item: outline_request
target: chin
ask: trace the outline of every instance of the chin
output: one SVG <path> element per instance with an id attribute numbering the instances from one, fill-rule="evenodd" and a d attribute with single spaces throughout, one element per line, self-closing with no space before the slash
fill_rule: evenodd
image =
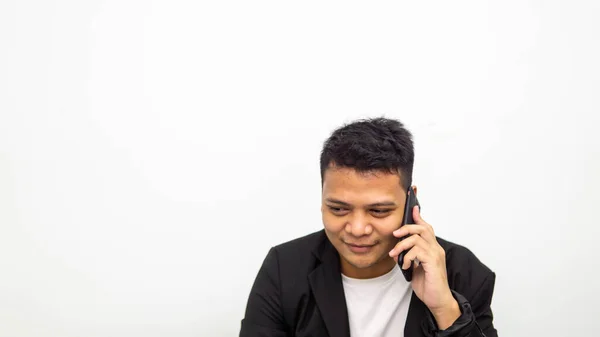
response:
<path id="1" fill-rule="evenodd" d="M 345 260 L 351 265 L 357 268 L 361 269 L 365 269 L 373 266 L 376 265 L 379 260 L 375 257 L 364 257 L 348 256 L 344 256 Z"/>
<path id="2" fill-rule="evenodd" d="M 347 260 L 349 264 L 358 269 L 367 269 L 371 267 L 376 263 L 374 262 L 367 262 L 361 261 L 357 262 L 355 261 Z"/>

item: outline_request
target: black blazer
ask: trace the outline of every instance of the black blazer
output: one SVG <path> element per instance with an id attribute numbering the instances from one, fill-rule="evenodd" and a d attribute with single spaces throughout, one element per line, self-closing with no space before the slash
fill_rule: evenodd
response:
<path id="1" fill-rule="evenodd" d="M 341 276 L 339 255 L 326 236 L 323 229 L 311 234 L 271 248 L 262 265 L 251 289 L 244 317 L 241 322 L 240 337 L 350 337 L 348 316 Z M 436 238 L 446 252 L 448 278 L 450 289 L 460 305 L 462 314 L 456 322 L 446 330 L 438 331 L 432 315 L 422 301 L 413 293 L 403 334 L 408 337 L 429 336 L 473 337 L 478 336 L 497 337 L 497 332 L 493 325 L 493 317 L 491 304 L 495 281 L 495 273 L 478 260 L 476 256 L 466 248 L 439 238 Z"/>

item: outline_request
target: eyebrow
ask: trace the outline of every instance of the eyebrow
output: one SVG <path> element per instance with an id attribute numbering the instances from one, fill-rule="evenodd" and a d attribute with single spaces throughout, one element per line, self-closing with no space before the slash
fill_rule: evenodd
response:
<path id="1" fill-rule="evenodd" d="M 397 206 L 395 202 L 389 201 L 385 201 L 387 202 L 379 202 L 367 205 L 368 207 L 372 207 L 391 206 Z M 351 206 L 350 204 L 333 198 L 326 198 L 325 200 L 328 202 L 337 204 L 349 207 Z"/>

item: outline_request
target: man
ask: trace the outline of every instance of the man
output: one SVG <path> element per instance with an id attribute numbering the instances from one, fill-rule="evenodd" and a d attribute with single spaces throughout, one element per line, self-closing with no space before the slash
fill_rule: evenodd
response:
<path id="1" fill-rule="evenodd" d="M 321 154 L 322 214 L 324 229 L 270 249 L 252 287 L 240 333 L 240 337 L 299 337 L 310 336 L 353 337 L 376 336 L 380 337 L 415 336 L 498 336 L 493 321 L 491 305 L 496 275 L 466 248 L 435 236 L 432 226 L 422 218 L 418 206 L 411 210 L 415 224 L 402 226 L 407 196 L 410 191 L 416 194 L 416 187 L 411 185 L 414 154 L 412 136 L 399 121 L 383 118 L 355 121 L 338 129 L 326 140 Z M 410 283 L 404 276 L 401 268 L 406 271 L 413 267 Z M 406 255 L 398 264 L 398 255 L 403 251 Z"/>

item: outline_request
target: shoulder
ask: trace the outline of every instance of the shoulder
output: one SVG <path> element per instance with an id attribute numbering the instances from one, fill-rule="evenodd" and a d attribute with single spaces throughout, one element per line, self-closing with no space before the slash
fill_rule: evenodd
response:
<path id="1" fill-rule="evenodd" d="M 437 236 L 437 241 L 444 249 L 446 253 L 446 261 L 456 265 L 452 267 L 463 268 L 469 268 L 469 267 L 477 269 L 482 272 L 491 272 L 491 269 L 486 266 L 470 249 L 460 244 L 438 237 Z"/>
<path id="2" fill-rule="evenodd" d="M 300 237 L 278 244 L 273 247 L 275 249 L 284 251 L 292 249 L 313 247 L 317 247 L 326 237 L 323 229 L 316 231 Z"/>
<path id="3" fill-rule="evenodd" d="M 296 263 L 308 262 L 314 260 L 314 254 L 327 238 L 323 230 L 320 230 L 276 245 L 271 248 L 272 252 L 277 255 L 280 262 L 285 264 L 293 262 Z"/>
<path id="4" fill-rule="evenodd" d="M 272 246 L 269 250 L 264 259 L 258 275 L 258 279 L 269 281 L 260 283 L 273 285 L 278 288 L 285 288 L 287 293 L 290 289 L 289 284 L 296 284 L 299 280 L 303 280 L 315 267 L 318 260 L 315 253 L 327 238 L 323 231 L 319 231 L 295 239 Z"/>
<path id="5" fill-rule="evenodd" d="M 270 248 L 265 260 L 265 267 L 287 270 L 287 266 L 291 265 L 298 267 L 313 265 L 316 259 L 316 254 L 323 245 L 324 242 L 327 238 L 323 229 L 291 240 L 274 245 Z"/>
<path id="6" fill-rule="evenodd" d="M 452 288 L 468 297 L 474 296 L 479 292 L 488 288 L 493 289 L 496 275 L 493 271 L 474 254 L 471 250 L 464 246 L 438 237 L 438 243 L 444 248 L 446 255 L 446 264 L 449 284 Z"/>
<path id="7" fill-rule="evenodd" d="M 281 300 L 287 303 L 295 303 L 291 306 L 296 306 L 301 297 L 309 292 L 309 284 L 308 277 L 320 263 L 318 256 L 319 250 L 326 245 L 328 239 L 323 231 L 321 230 L 271 247 L 263 264 L 263 270 L 271 275 L 273 282 L 280 291 Z"/>

